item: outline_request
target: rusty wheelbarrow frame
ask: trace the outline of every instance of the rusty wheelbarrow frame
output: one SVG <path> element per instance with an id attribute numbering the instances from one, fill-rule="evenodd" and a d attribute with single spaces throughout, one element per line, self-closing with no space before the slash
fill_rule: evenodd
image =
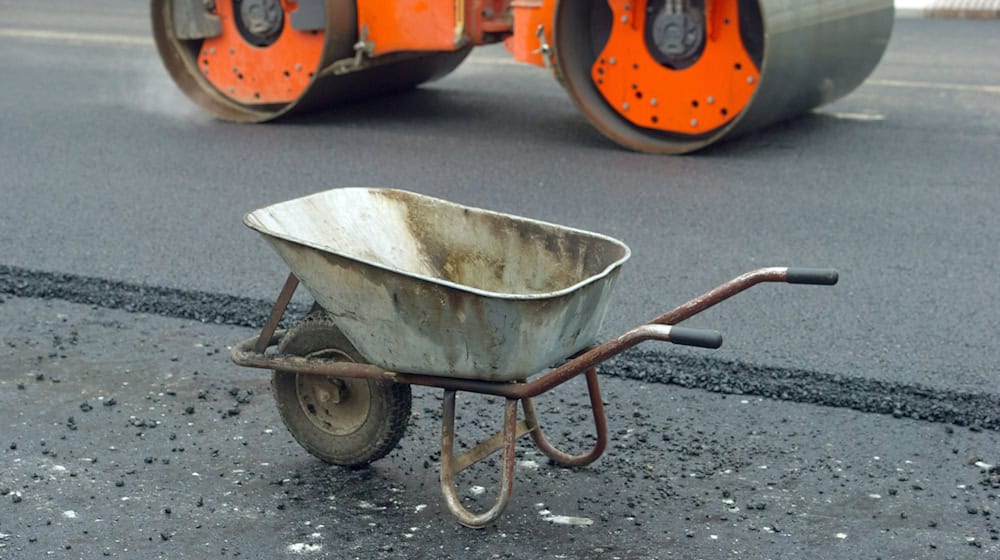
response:
<path id="1" fill-rule="evenodd" d="M 285 333 L 277 328 L 299 283 L 295 273 L 290 274 L 261 333 L 237 344 L 232 351 L 232 361 L 241 366 L 340 378 L 362 378 L 443 389 L 440 477 L 441 488 L 447 507 L 462 525 L 481 529 L 498 518 L 508 504 L 513 490 L 516 440 L 528 434 L 536 446 L 555 463 L 565 466 L 585 466 L 597 460 L 606 448 L 608 437 L 607 426 L 597 373 L 598 365 L 647 339 L 717 349 L 722 343 L 722 335 L 714 331 L 681 327 L 675 325 L 757 284 L 768 282 L 781 282 L 794 284 L 832 285 L 838 282 L 838 272 L 828 269 L 769 267 L 747 272 L 649 321 L 603 343 L 589 347 L 558 366 L 529 380 L 497 381 L 428 375 L 417 372 L 390 371 L 375 365 L 296 356 L 267 352 L 270 347 L 278 345 Z M 566 454 L 549 443 L 543 432 L 532 400 L 580 374 L 585 374 L 596 433 L 596 442 L 591 450 L 579 455 Z M 503 429 L 458 456 L 454 455 L 456 394 L 461 391 L 505 398 Z M 478 514 L 469 511 L 461 502 L 455 488 L 455 475 L 502 449 L 500 485 L 497 499 L 489 510 Z M 524 420 L 518 420 L 518 402 L 524 410 Z"/>

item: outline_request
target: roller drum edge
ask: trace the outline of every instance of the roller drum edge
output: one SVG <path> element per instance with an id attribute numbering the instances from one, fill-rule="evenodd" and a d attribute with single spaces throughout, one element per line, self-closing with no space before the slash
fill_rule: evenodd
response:
<path id="1" fill-rule="evenodd" d="M 832 102 L 850 93 L 867 79 L 880 61 L 888 45 L 894 21 L 893 0 L 856 0 L 837 2 L 818 0 L 790 2 L 786 0 L 760 0 L 765 30 L 765 50 L 759 87 L 750 106 L 726 135 L 732 137 L 751 132 Z"/>
<path id="2" fill-rule="evenodd" d="M 187 0 L 150 0 L 152 32 L 162 63 L 178 87 L 196 104 L 221 119 L 234 122 L 266 122 L 292 113 L 324 109 L 340 103 L 401 91 L 441 77 L 455 69 L 470 52 L 469 48 L 448 52 L 411 53 L 380 58 L 377 63 L 353 72 L 338 74 L 324 71 L 334 62 L 354 56 L 353 47 L 357 40 L 355 0 L 325 0 L 322 51 L 312 50 L 320 58 L 316 65 L 301 69 L 312 77 L 295 99 L 274 103 L 245 103 L 234 99 L 211 84 L 200 67 L 199 52 L 202 40 L 180 40 L 174 30 L 174 6 L 183 6 Z M 269 49 L 262 49 L 260 61 L 269 56 Z"/>
<path id="3" fill-rule="evenodd" d="M 893 24 L 894 0 L 715 0 L 713 31 L 728 39 L 704 39 L 704 55 L 695 53 L 686 68 L 658 60 L 641 64 L 616 65 L 616 78 L 602 81 L 597 73 L 603 71 L 602 49 L 615 47 L 615 53 L 644 53 L 662 44 L 638 31 L 624 32 L 625 40 L 618 49 L 622 33 L 614 7 L 628 9 L 629 2 L 614 0 L 549 0 L 555 8 L 551 29 L 556 74 L 582 113 L 600 132 L 623 147 L 650 153 L 688 153 L 807 112 L 850 93 L 871 74 L 887 47 Z M 151 0 L 151 23 L 160 58 L 178 87 L 194 102 L 221 119 L 237 122 L 265 122 L 294 112 L 323 109 L 340 103 L 403 90 L 450 73 L 469 54 L 471 47 L 451 52 L 401 53 L 372 59 L 370 67 L 347 73 L 328 72 L 333 62 L 351 58 L 358 38 L 356 0 L 322 0 L 322 11 L 310 3 L 309 27 L 296 26 L 292 5 L 282 3 L 284 19 L 271 29 L 279 37 L 265 48 L 248 48 L 247 25 L 230 2 L 214 4 L 219 17 L 200 12 L 204 5 L 200 0 Z M 682 105 L 657 105 L 657 97 L 668 92 Z M 611 90 L 622 92 L 628 102 L 607 93 Z M 209 49 L 221 37 L 226 48 Z M 639 105 L 643 105 L 644 121 L 637 118 Z M 623 70 L 635 68 L 639 77 Z M 703 13 L 704 30 L 710 29 Z"/>
<path id="4" fill-rule="evenodd" d="M 894 14 L 893 0 L 776 0 L 742 1 L 741 6 L 759 8 L 757 45 L 760 75 L 752 99 L 729 122 L 713 130 L 697 134 L 684 134 L 653 129 L 631 123 L 622 115 L 630 110 L 626 104 L 615 108 L 604 98 L 592 79 L 591 70 L 599 52 L 579 29 L 593 29 L 594 17 L 587 1 L 562 0 L 557 7 L 554 25 L 554 40 L 558 75 L 580 110 L 601 133 L 622 146 L 642 152 L 672 154 L 696 151 L 723 139 L 751 132 L 833 101 L 851 92 L 870 75 L 886 49 L 892 29 Z"/>

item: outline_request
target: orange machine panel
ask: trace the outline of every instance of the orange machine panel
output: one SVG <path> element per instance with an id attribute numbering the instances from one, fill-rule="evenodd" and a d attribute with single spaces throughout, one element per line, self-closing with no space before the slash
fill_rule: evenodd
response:
<path id="1" fill-rule="evenodd" d="M 465 0 L 358 0 L 357 5 L 359 36 L 373 45 L 373 56 L 400 51 L 452 51 L 464 45 L 465 9 Z"/>
<path id="2" fill-rule="evenodd" d="M 288 103 L 298 98 L 308 89 L 322 57 L 324 37 L 323 31 L 298 31 L 291 27 L 289 14 L 295 6 L 289 2 L 282 2 L 282 8 L 285 13 L 283 29 L 279 38 L 272 44 L 266 47 L 255 47 L 242 38 L 236 26 L 232 2 L 215 2 L 216 14 L 221 20 L 223 31 L 219 36 L 205 39 L 201 47 L 198 58 L 199 69 L 210 83 L 229 98 L 247 104 Z"/>
<path id="3" fill-rule="evenodd" d="M 682 70 L 670 70 L 653 59 L 645 43 L 644 34 L 646 14 L 645 3 L 634 0 L 608 0 L 614 15 L 610 39 L 592 68 L 593 80 L 606 100 L 625 119 L 641 127 L 688 134 L 704 133 L 727 124 L 748 105 L 756 89 L 759 72 L 744 47 L 740 36 L 738 4 L 736 0 L 709 0 L 706 4 L 707 37 L 704 51 L 696 63 Z"/>
<path id="4" fill-rule="evenodd" d="M 556 0 L 514 0 L 511 4 L 514 15 L 514 33 L 504 41 L 505 47 L 513 54 L 514 58 L 518 61 L 545 67 L 545 57 L 549 54 L 545 46 L 552 44 L 553 23 Z"/>

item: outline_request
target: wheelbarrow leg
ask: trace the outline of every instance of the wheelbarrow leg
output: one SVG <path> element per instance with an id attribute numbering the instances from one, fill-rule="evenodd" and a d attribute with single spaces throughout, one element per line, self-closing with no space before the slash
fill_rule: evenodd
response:
<path id="1" fill-rule="evenodd" d="M 512 493 L 515 462 L 515 444 L 520 434 L 517 419 L 517 399 L 506 399 L 504 410 L 504 425 L 502 433 L 503 449 L 499 495 L 493 507 L 481 514 L 474 514 L 462 505 L 455 489 L 455 474 L 475 461 L 468 462 L 463 466 L 461 461 L 453 455 L 455 435 L 455 412 L 456 390 L 445 390 L 442 414 L 442 438 L 441 442 L 440 475 L 441 489 L 448 508 L 461 524 L 471 528 L 482 528 L 498 518 L 508 504 Z"/>
<path id="2" fill-rule="evenodd" d="M 602 398 L 600 391 L 596 368 L 591 368 L 585 373 L 591 405 L 595 423 L 597 441 L 595 445 L 589 452 L 579 455 L 571 455 L 558 450 L 547 441 L 540 426 L 532 399 L 526 398 L 522 400 L 526 421 L 531 430 L 531 436 L 536 446 L 553 461 L 560 465 L 573 467 L 589 465 L 601 456 L 606 447 L 607 441 L 607 427 Z"/>
<path id="3" fill-rule="evenodd" d="M 263 354 L 272 342 L 272 338 L 283 315 L 295 291 L 300 282 L 293 272 L 289 274 L 269 317 L 259 336 L 254 349 L 258 354 Z"/>

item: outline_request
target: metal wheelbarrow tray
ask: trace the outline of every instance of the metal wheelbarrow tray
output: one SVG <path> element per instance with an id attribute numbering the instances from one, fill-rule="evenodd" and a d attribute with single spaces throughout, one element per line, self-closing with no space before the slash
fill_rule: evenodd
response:
<path id="1" fill-rule="evenodd" d="M 622 263 L 629 258 L 629 249 L 619 241 L 596 234 L 467 207 L 403 191 L 379 189 L 337 189 L 270 206 L 247 215 L 245 224 L 262 233 L 368 363 L 392 370 L 496 381 L 523 379 L 584 348 L 596 338 Z"/>
<path id="2" fill-rule="evenodd" d="M 463 525 L 479 528 L 495 520 L 507 505 L 512 491 L 516 439 L 529 434 L 537 447 L 556 463 L 567 466 L 587 465 L 600 457 L 607 443 L 607 429 L 595 366 L 646 339 L 711 348 L 722 346 L 719 332 L 672 326 L 762 281 L 835 285 L 836 270 L 765 268 L 746 273 L 600 345 L 592 345 L 607 311 L 613 286 L 630 251 L 622 242 L 599 234 L 464 206 L 396 189 L 336 189 L 262 208 L 245 216 L 245 223 L 262 234 L 292 270 L 261 334 L 234 346 L 232 360 L 239 365 L 274 370 L 272 386 L 280 414 L 290 432 L 307 451 L 332 464 L 364 465 L 388 454 L 402 437 L 410 415 L 411 384 L 444 389 L 441 454 L 441 486 L 447 506 Z M 532 399 L 581 374 L 585 374 L 597 433 L 594 448 L 578 456 L 553 448 L 542 432 Z M 505 397 L 503 430 L 457 457 L 453 455 L 455 400 L 458 390 Z M 503 449 L 499 495 L 493 507 L 479 515 L 466 510 L 453 486 L 456 473 Z M 308 319 L 284 332 L 276 328 L 300 281 L 317 301 Z M 518 402 L 524 410 L 524 420 L 518 421 Z"/>

